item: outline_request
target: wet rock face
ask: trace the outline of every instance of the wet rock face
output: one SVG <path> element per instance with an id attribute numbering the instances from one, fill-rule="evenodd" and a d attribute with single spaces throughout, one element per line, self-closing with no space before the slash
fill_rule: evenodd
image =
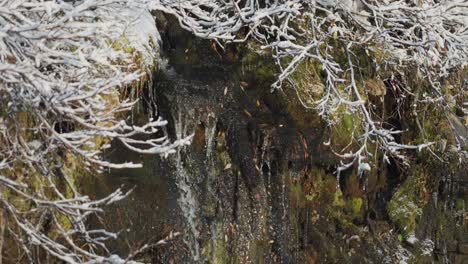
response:
<path id="1" fill-rule="evenodd" d="M 305 110 L 292 92 L 286 88 L 281 92 L 270 93 L 269 85 L 275 77 L 275 68 L 269 57 L 256 54 L 244 44 L 228 46 L 223 50 L 210 41 L 197 39 L 182 30 L 169 18 L 158 16 L 158 22 L 167 25 L 161 28 L 163 61 L 160 71 L 155 74 L 153 94 L 158 106 L 157 114 L 169 121 L 168 134 L 172 137 L 194 134 L 193 143 L 168 161 L 169 177 L 177 187 L 177 211 L 174 215 L 182 225 L 174 224 L 173 229 L 185 232 L 182 237 L 169 246 L 151 253 L 150 259 L 157 262 L 242 263 L 394 263 L 402 261 L 459 261 L 465 252 L 466 243 L 463 239 L 463 225 L 466 221 L 466 189 L 456 187 L 455 179 L 462 179 L 463 175 L 448 176 L 446 172 L 457 170 L 429 163 L 427 157 L 415 157 L 415 165 L 405 171 L 394 164 L 378 163 L 376 168 L 360 178 L 354 168 L 343 172 L 338 180 L 334 173 L 339 161 L 327 145 L 322 144 L 330 139 L 344 148 L 349 141 L 353 115 L 346 118 L 334 131 L 326 127 L 315 112 Z M 384 90 L 385 83 L 369 80 L 368 86 L 373 87 L 376 102 L 391 95 Z M 381 109 L 392 109 L 392 100 L 386 98 L 387 105 Z M 404 120 L 390 120 L 397 125 L 405 126 Z"/>
<path id="2" fill-rule="evenodd" d="M 430 173 L 425 159 L 419 169 L 403 172 L 393 164 L 379 164 L 377 168 L 363 178 L 358 177 L 355 170 L 344 171 L 338 183 L 334 170 L 339 161 L 328 148 L 321 143 L 331 136 L 343 136 L 347 127 L 337 133 L 327 130 L 316 113 L 306 111 L 289 90 L 271 94 L 268 84 L 274 77 L 274 67 L 265 56 L 257 55 L 243 45 L 229 46 L 223 51 L 208 41 L 198 40 L 177 28 L 162 33 L 167 66 L 157 76 L 156 91 L 160 114 L 174 124 L 181 122 L 187 131 L 195 131 L 194 144 L 182 152 L 183 165 L 191 172 L 188 180 L 194 191 L 194 198 L 197 202 L 195 225 L 200 234 L 193 240 L 198 242 L 200 259 L 212 263 L 362 263 L 410 261 L 418 259 L 459 259 L 465 248 L 463 242 L 456 244 L 453 255 L 433 253 L 439 248 L 443 253 L 447 239 L 437 238 L 434 233 L 452 234 L 455 229 L 445 230 L 449 222 L 455 224 L 447 211 L 443 212 L 435 208 L 431 192 L 438 189 L 439 183 L 430 183 L 440 177 Z M 392 96 L 385 93 L 384 83 L 370 80 L 368 85 L 373 87 L 377 102 L 384 96 Z M 170 134 L 176 134 L 175 124 Z"/>
<path id="3" fill-rule="evenodd" d="M 196 227 L 201 231 L 197 240 L 201 247 L 201 258 L 213 263 L 251 262 L 282 263 L 304 262 L 308 258 L 329 258 L 327 251 L 328 238 L 309 221 L 310 204 L 305 197 L 306 193 L 301 186 L 310 175 L 307 170 L 325 161 L 316 154 L 325 128 L 316 114 L 302 111 L 298 102 L 282 93 L 270 94 L 267 79 L 273 77 L 273 66 L 269 77 L 264 73 L 257 75 L 250 59 L 244 64 L 245 52 L 235 55 L 220 54 L 210 43 L 191 39 L 185 32 L 161 34 L 167 38 L 164 45 L 169 67 L 160 72 L 157 78 L 156 90 L 161 115 L 176 124 L 181 121 L 190 131 L 195 131 L 193 146 L 184 151 L 184 164 L 191 169 L 190 180 L 198 202 Z M 333 190 L 338 185 L 334 182 L 329 187 Z M 177 127 L 173 126 L 171 134 L 176 134 Z M 242 49 L 228 48 L 229 52 Z M 199 53 L 207 55 L 200 58 Z M 324 223 L 323 228 L 329 228 Z"/>
<path id="4" fill-rule="evenodd" d="M 156 92 L 161 115 L 171 121 L 170 134 L 175 135 L 177 130 L 176 124 L 181 121 L 188 131 L 194 131 L 194 141 L 191 147 L 183 151 L 184 166 L 190 169 L 189 183 L 193 188 L 198 205 L 196 225 L 200 233 L 196 239 L 200 245 L 201 259 L 215 263 L 243 262 L 247 260 L 257 262 L 262 261 L 292 263 L 304 258 L 291 252 L 298 252 L 300 247 L 296 233 L 290 235 L 290 230 L 296 230 L 296 223 L 290 219 L 288 178 L 284 172 L 288 170 L 298 171 L 307 167 L 311 162 L 310 152 L 314 149 L 322 130 L 320 122 L 307 124 L 314 132 L 304 136 L 302 131 L 294 127 L 293 122 L 298 118 L 283 110 L 288 103 L 283 96 L 270 94 L 268 87 L 259 85 L 265 80 L 257 79 L 251 71 L 243 75 L 241 62 L 223 58 L 230 55 L 220 54 L 207 42 L 193 40 L 183 32 L 163 34 L 167 38 L 164 45 L 169 67 L 160 72 L 157 76 Z M 195 67 L 186 66 L 194 64 L 199 65 Z M 209 55 L 200 57 L 200 53 Z"/>

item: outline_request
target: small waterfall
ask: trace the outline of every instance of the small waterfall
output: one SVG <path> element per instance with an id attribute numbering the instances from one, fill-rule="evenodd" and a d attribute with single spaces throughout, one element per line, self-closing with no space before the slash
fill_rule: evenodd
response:
<path id="1" fill-rule="evenodd" d="M 196 223 L 198 222 L 196 209 L 198 206 L 190 184 L 190 176 L 182 165 L 180 153 L 178 153 L 176 163 L 176 172 L 177 176 L 176 183 L 177 187 L 179 188 L 180 194 L 178 201 L 184 217 L 186 221 L 189 228 L 190 234 L 185 236 L 184 241 L 190 249 L 194 261 L 198 261 L 200 258 L 199 246 L 198 242 L 199 232 L 197 228 L 198 224 Z"/>
<path id="2" fill-rule="evenodd" d="M 187 224 L 189 233 L 185 234 L 184 241 L 190 250 L 194 261 L 197 262 L 200 260 L 200 249 L 198 241 L 199 236 L 197 210 L 198 206 L 194 192 L 193 192 L 191 176 L 186 170 L 182 161 L 182 153 L 183 149 L 178 149 L 175 158 L 175 162 L 176 170 L 175 174 L 176 178 L 176 184 L 180 193 L 178 200 L 179 205 Z M 176 136 L 179 138 L 183 138 L 187 135 L 186 126 L 183 126 L 182 115 L 179 111 L 178 120 L 175 124 Z"/>
<path id="3" fill-rule="evenodd" d="M 184 241 L 189 248 L 194 262 L 203 262 L 202 258 L 200 254 L 200 246 L 198 242 L 200 234 L 199 228 L 200 222 L 200 212 L 198 211 L 199 205 L 197 201 L 197 194 L 195 188 L 195 179 L 199 179 L 204 175 L 194 175 L 193 171 L 198 171 L 189 168 L 195 162 L 191 157 L 191 153 L 184 153 L 184 149 L 179 149 L 175 155 L 176 183 L 180 193 L 178 203 L 188 227 L 188 232 L 184 238 Z M 206 156 L 203 162 L 206 168 L 206 174 L 215 174 L 213 160 L 213 152 L 215 148 L 214 144 L 216 136 L 216 125 L 217 119 L 213 113 L 208 113 L 205 131 L 205 138 Z M 197 120 L 187 118 L 183 118 L 184 115 L 179 111 L 177 119 L 175 123 L 175 130 L 177 138 L 185 138 L 187 134 L 192 132 L 188 127 Z M 213 192 L 208 185 L 208 192 Z M 191 117 L 191 113 L 185 116 Z M 216 230 L 214 225 L 211 229 Z"/>

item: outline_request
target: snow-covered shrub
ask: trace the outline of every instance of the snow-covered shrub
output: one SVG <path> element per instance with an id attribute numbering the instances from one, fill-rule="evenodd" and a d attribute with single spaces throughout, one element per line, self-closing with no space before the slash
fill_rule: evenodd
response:
<path id="1" fill-rule="evenodd" d="M 130 110 L 134 103 L 121 98 L 119 89 L 138 80 L 143 72 L 136 62 L 148 59 L 141 45 L 129 50 L 122 48 L 122 39 L 133 43 L 134 39 L 124 32 L 132 24 L 125 12 L 132 14 L 141 9 L 158 10 L 175 16 L 183 28 L 202 38 L 215 40 L 221 45 L 226 42 L 256 41 L 274 57 L 278 67 L 278 77 L 271 90 L 295 89 L 306 108 L 314 108 L 332 127 L 351 115 L 354 126 L 349 145 L 334 150 L 343 161 L 338 171 L 355 166 L 360 173 L 370 170 L 380 158 L 388 162 L 390 158 L 406 164 L 405 150 L 426 148 L 432 143 L 418 117 L 422 105 L 429 105 L 445 116 L 447 126 L 456 136 L 453 146 L 462 154 L 466 145 L 466 129 L 454 112 L 458 108 L 466 115 L 466 74 L 468 57 L 467 4 L 465 0 L 424 0 L 420 1 L 364 0 L 259 0 L 235 1 L 213 0 L 112 0 L 108 1 L 86 0 L 67 1 L 9 0 L 0 2 L 0 203 L 8 220 L 7 231 L 32 261 L 31 246 L 38 246 L 52 256 L 68 262 L 81 262 L 87 260 L 101 260 L 97 248 L 105 249 L 103 241 L 116 235 L 100 230 L 87 230 L 84 221 L 89 214 L 101 210 L 100 206 L 126 197 L 120 190 L 99 201 L 93 201 L 78 193 L 64 163 L 76 160 L 90 169 L 139 167 L 133 163 L 115 164 L 102 160 L 101 151 L 108 147 L 109 140 L 119 140 L 131 149 L 142 153 L 167 154 L 187 140 L 169 142 L 165 137 L 141 141 L 134 138 L 139 134 L 153 134 L 166 124 L 164 120 L 151 120 L 143 126 L 135 126 L 121 119 L 120 113 Z M 401 118 L 399 107 L 411 108 L 421 141 L 403 142 L 404 132 L 389 122 L 379 103 L 391 92 L 395 101 L 394 119 Z M 312 66 L 317 73 L 310 82 L 304 72 L 296 79 L 298 70 L 307 72 Z M 55 233 L 51 234 L 43 227 L 51 224 Z M 62 179 L 68 192 L 64 193 L 58 179 Z M 136 61 L 134 49 L 143 57 Z"/>
<path id="2" fill-rule="evenodd" d="M 34 255 L 35 247 L 40 248 L 48 255 L 70 263 L 101 258 L 100 254 L 106 251 L 104 241 L 117 235 L 101 230 L 88 230 L 84 222 L 91 213 L 102 211 L 101 207 L 120 200 L 128 194 L 119 189 L 107 197 L 94 201 L 80 194 L 75 185 L 76 176 L 87 171 L 98 172 L 105 168 L 137 168 L 142 164 L 127 163 L 117 164 L 103 160 L 102 151 L 108 148 L 111 140 L 118 140 L 133 150 L 144 153 L 168 155 L 179 145 L 187 143 L 185 138 L 173 143 L 164 137 L 153 136 L 167 123 L 162 119 L 151 120 L 139 127 L 126 121 L 125 114 L 136 102 L 121 97 L 122 89 L 135 83 L 155 65 L 158 54 L 158 35 L 152 18 L 147 10 L 127 7 L 124 1 L 12 1 L 0 2 L 0 205 L 2 217 L 6 219 L 6 240 L 10 248 L 15 243 L 25 254 L 31 263 L 40 256 Z M 154 135 L 146 140 L 138 140 L 137 135 Z"/>

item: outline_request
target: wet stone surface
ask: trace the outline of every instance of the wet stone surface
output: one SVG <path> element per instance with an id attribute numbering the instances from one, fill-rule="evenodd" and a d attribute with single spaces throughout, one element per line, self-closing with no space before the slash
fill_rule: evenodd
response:
<path id="1" fill-rule="evenodd" d="M 116 171 L 95 179 L 90 188 L 98 197 L 123 184 L 129 187 L 136 186 L 130 197 L 100 216 L 104 226 L 113 231 L 122 230 L 120 239 L 110 244 L 114 253 L 124 254 L 146 243 L 159 240 L 174 231 L 183 233 L 169 244 L 144 253 L 140 258 L 153 263 L 395 263 L 403 260 L 418 263 L 460 261 L 462 254 L 466 254 L 466 243 L 454 244 L 453 253 L 447 253 L 447 248 L 462 219 L 452 217 L 458 213 L 443 195 L 437 202 L 426 202 L 414 218 L 417 241 L 411 244 L 403 229 L 390 221 L 388 204 L 396 192 L 404 199 L 413 198 L 405 189 L 401 173 L 390 165 L 384 165 L 375 173 L 360 179 L 353 170 L 343 172 L 339 181 L 334 173 L 338 161 L 330 149 L 322 143 L 329 140 L 329 132 L 316 113 L 304 109 L 289 90 L 270 92 L 269 83 L 276 76 L 273 66 L 241 45 L 228 45 L 224 51 L 211 42 L 199 40 L 176 27 L 161 29 L 163 57 L 160 70 L 154 74 L 151 103 L 158 106 L 153 112 L 169 121 L 166 133 L 173 139 L 183 136 L 193 135 L 193 144 L 166 158 L 133 155 L 114 143 L 109 157 L 113 160 L 145 160 L 145 166 L 142 170 Z M 426 183 L 425 169 L 411 180 L 424 187 Z M 427 193 L 419 190 L 418 199 L 427 197 Z M 439 231 L 452 225 L 450 230 Z M 396 220 L 400 214 L 392 213 Z"/>

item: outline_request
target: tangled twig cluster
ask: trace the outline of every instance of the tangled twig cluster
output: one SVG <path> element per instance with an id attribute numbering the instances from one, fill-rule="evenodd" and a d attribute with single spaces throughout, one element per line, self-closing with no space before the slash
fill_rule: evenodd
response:
<path id="1" fill-rule="evenodd" d="M 98 247 L 106 252 L 104 241 L 116 235 L 100 230 L 88 230 L 84 222 L 89 214 L 101 210 L 102 206 L 123 198 L 128 194 L 118 190 L 102 200 L 94 201 L 78 193 L 64 164 L 71 159 L 77 159 L 90 169 L 139 167 L 133 163 L 114 164 L 103 159 L 102 152 L 111 140 L 118 140 L 136 152 L 168 155 L 178 146 L 188 142 L 183 139 L 171 143 L 165 136 L 154 139 L 138 140 L 138 135 L 154 135 L 167 123 L 163 120 L 152 120 L 140 127 L 124 121 L 121 113 L 130 110 L 135 102 L 119 99 L 119 89 L 139 79 L 142 73 L 138 71 L 132 54 L 115 46 L 122 38 L 124 27 L 114 26 L 128 23 L 126 16 L 119 16 L 119 8 L 128 7 L 162 11 L 176 17 L 182 27 L 199 37 L 224 42 L 256 41 L 273 56 L 279 70 L 278 78 L 272 85 L 272 90 L 290 87 L 296 90 L 304 107 L 316 110 L 331 126 L 339 121 L 339 114 L 350 113 L 357 116 L 351 144 L 358 146 L 352 150 L 346 147 L 335 152 L 343 160 L 338 172 L 356 165 L 360 173 L 370 169 L 374 152 L 369 148 L 380 150 L 385 161 L 391 157 L 405 162 L 404 150 L 425 148 L 432 143 L 424 142 L 413 145 L 399 142 L 395 135 L 403 132 L 385 125 L 374 111 L 364 81 L 361 57 L 365 57 L 376 72 L 372 78 L 401 81 L 397 88 L 408 94 L 415 93 L 403 72 L 412 69 L 430 85 L 424 100 L 448 109 L 442 86 L 444 79 L 456 70 L 465 67 L 468 60 L 468 3 L 464 0 L 393 1 L 389 0 L 245 0 L 135 0 L 30 1 L 10 0 L 0 2 L 0 172 L 0 206 L 8 215 L 8 232 L 31 260 L 36 257 L 31 248 L 37 245 L 50 255 L 70 263 L 101 259 Z M 318 97 L 304 97 L 311 85 L 302 88 L 294 73 L 313 63 L 320 72 L 314 81 L 320 88 Z M 64 193 L 58 179 L 63 179 L 70 193 Z M 54 225 L 54 234 L 45 229 L 46 223 Z M 457 138 L 459 146 L 465 144 L 465 138 Z M 383 76 L 391 68 L 392 75 Z"/>
<path id="2" fill-rule="evenodd" d="M 146 69 L 137 64 L 135 51 L 122 48 L 128 22 L 128 16 L 121 16 L 127 1 L 76 1 L 72 3 L 61 1 L 3 1 L 0 6 L 0 125 L 0 208 L 6 212 L 8 243 L 17 242 L 32 264 L 37 257 L 33 248 L 40 247 L 49 255 L 70 263 L 101 258 L 100 254 L 107 251 L 104 241 L 117 235 L 103 230 L 89 230 L 84 222 L 90 214 L 101 211 L 101 207 L 122 199 L 129 194 L 119 189 L 101 200 L 93 200 L 79 193 L 74 182 L 76 176 L 71 175 L 76 166 L 99 172 L 105 168 L 136 168 L 142 165 L 129 162 L 118 164 L 104 160 L 102 154 L 112 140 L 119 140 L 130 149 L 141 153 L 166 155 L 172 153 L 177 146 L 188 143 L 187 138 L 172 142 L 167 137 L 157 134 L 167 122 L 158 118 L 140 126 L 125 121 L 125 113 L 137 103 L 120 97 L 121 90 L 139 80 Z"/>
<path id="3" fill-rule="evenodd" d="M 203 1 L 191 0 L 181 4 L 168 2 L 161 10 L 175 15 L 183 27 L 199 37 L 225 41 L 238 42 L 253 38 L 263 45 L 261 49 L 270 50 L 279 68 L 278 78 L 272 85 L 272 90 L 283 89 L 286 85 L 298 90 L 298 82 L 293 76 L 304 63 L 317 63 L 323 76 L 319 80 L 324 86 L 324 90 L 316 100 L 307 100 L 298 93 L 304 107 L 315 109 L 331 124 L 338 122 L 333 118 L 344 106 L 345 112 L 359 114 L 353 139 L 359 147 L 354 151 L 338 150 L 336 154 L 344 160 L 338 171 L 346 170 L 357 163 L 360 173 L 371 168 L 370 159 L 373 155 L 369 149 L 369 143 L 381 150 L 383 159 L 389 163 L 389 157 L 395 158 L 405 164 L 406 158 L 402 151 L 412 149 L 419 150 L 428 146 L 432 143 L 425 142 L 415 145 L 398 142 L 394 136 L 403 132 L 392 128 L 385 127 L 382 120 L 377 119 L 367 98 L 368 91 L 362 88 L 364 80 L 357 50 L 361 51 L 377 73 L 374 78 L 393 80 L 404 75 L 399 73 L 407 71 L 416 71 L 429 83 L 430 89 L 427 91 L 432 102 L 437 102 L 438 106 L 445 110 L 446 106 L 441 81 L 455 71 L 466 66 L 468 59 L 468 4 L 465 0 L 447 1 L 433 1 L 349 0 L 345 1 L 325 0 L 302 1 L 298 0 L 268 1 Z M 404 77 L 402 83 L 403 89 L 410 94 L 415 92 L 413 87 L 408 86 Z M 239 35 L 239 30 L 248 27 L 248 33 Z M 383 77 L 383 73 L 392 71 L 398 73 Z M 466 139 L 458 138 L 459 148 Z"/>

